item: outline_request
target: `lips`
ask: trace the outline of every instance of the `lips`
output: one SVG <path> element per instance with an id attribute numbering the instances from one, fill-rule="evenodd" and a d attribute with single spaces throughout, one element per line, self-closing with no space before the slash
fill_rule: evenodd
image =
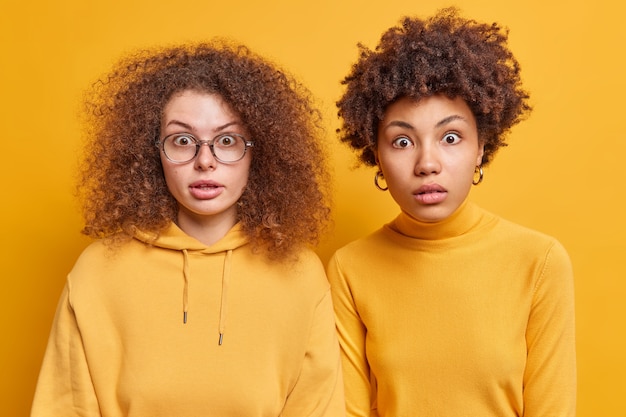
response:
<path id="1" fill-rule="evenodd" d="M 421 203 L 426 204 L 435 204 L 440 203 L 446 199 L 448 193 L 446 189 L 438 184 L 425 184 L 420 187 L 414 194 L 415 198 Z"/>
<path id="2" fill-rule="evenodd" d="M 204 189 L 216 188 L 216 186 L 208 184 L 200 184 L 202 185 L 192 186 L 192 188 L 202 189 L 206 190 Z"/>
<path id="3" fill-rule="evenodd" d="M 223 185 L 213 181 L 206 181 L 197 181 L 193 183 L 189 186 L 190 193 L 196 198 L 201 199 L 211 199 L 216 197 L 221 194 L 224 189 Z"/>
<path id="4" fill-rule="evenodd" d="M 213 181 L 198 181 L 191 184 L 190 187 L 191 188 L 205 189 L 210 188 L 221 187 L 222 185 L 217 183 Z"/>

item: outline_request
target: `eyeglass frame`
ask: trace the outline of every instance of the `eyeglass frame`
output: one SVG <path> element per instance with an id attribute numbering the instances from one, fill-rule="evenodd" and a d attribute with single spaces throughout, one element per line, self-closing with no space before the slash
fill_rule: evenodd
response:
<path id="1" fill-rule="evenodd" d="M 176 133 L 173 133 L 166 136 L 155 141 L 155 145 L 161 150 L 167 159 L 169 161 L 176 164 L 183 164 L 188 163 L 196 159 L 200 151 L 201 146 L 208 145 L 212 156 L 218 161 L 226 164 L 238 162 L 244 158 L 247 152 L 248 148 L 254 147 L 254 141 L 246 139 L 243 135 L 236 133 L 222 133 L 209 140 L 201 140 L 192 134 L 185 132 L 180 132 Z M 189 136 L 195 143 L 196 150 L 193 157 L 185 161 L 172 160 L 165 151 L 164 146 L 167 139 L 173 136 Z M 242 139 L 244 143 L 244 149 L 240 158 L 232 161 L 224 161 L 215 154 L 214 147 L 214 142 L 220 138 L 225 136 L 233 136 Z"/>

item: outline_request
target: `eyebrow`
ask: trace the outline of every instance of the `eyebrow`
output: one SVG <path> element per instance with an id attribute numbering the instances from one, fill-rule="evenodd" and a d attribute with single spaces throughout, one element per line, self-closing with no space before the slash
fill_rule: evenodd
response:
<path id="1" fill-rule="evenodd" d="M 190 130 L 194 130 L 193 126 L 187 123 L 174 119 L 173 119 L 166 124 L 166 128 L 167 127 L 171 125 L 177 125 L 185 129 Z M 233 125 L 238 125 L 241 123 L 237 121 L 233 121 L 217 127 L 214 131 L 219 132 L 220 132 Z"/>
<path id="2" fill-rule="evenodd" d="M 455 114 L 444 118 L 435 124 L 435 127 L 438 128 L 457 120 L 467 121 L 464 117 Z M 401 120 L 394 120 L 386 125 L 384 129 L 387 129 L 391 127 L 399 127 L 413 130 L 416 128 L 411 124 Z"/>
<path id="3" fill-rule="evenodd" d="M 440 127 L 449 123 L 456 120 L 466 121 L 467 120 L 463 117 L 459 115 L 452 115 L 445 118 L 440 121 L 434 126 L 439 127 Z"/>
<path id="4" fill-rule="evenodd" d="M 384 127 L 385 130 L 391 127 L 399 127 L 413 130 L 414 126 L 407 122 L 398 120 L 393 120 Z"/>

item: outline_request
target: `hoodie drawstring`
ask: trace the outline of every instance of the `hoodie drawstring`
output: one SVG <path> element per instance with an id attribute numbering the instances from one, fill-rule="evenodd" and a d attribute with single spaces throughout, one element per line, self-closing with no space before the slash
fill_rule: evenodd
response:
<path id="1" fill-rule="evenodd" d="M 182 249 L 184 259 L 183 270 L 184 281 L 183 296 L 183 322 L 185 325 L 187 321 L 188 305 L 188 296 L 189 276 L 189 272 L 188 253 L 186 249 Z"/>
<path id="2" fill-rule="evenodd" d="M 218 344 L 222 346 L 227 310 L 227 298 L 230 275 L 231 266 L 232 260 L 232 250 L 228 250 L 224 259 L 224 264 L 222 278 L 221 307 L 220 307 L 219 334 L 219 339 Z"/>
<path id="3" fill-rule="evenodd" d="M 231 271 L 232 257 L 232 250 L 228 250 L 225 255 L 222 276 L 222 282 L 220 306 L 220 314 L 218 330 L 219 334 L 218 344 L 222 346 L 225 327 L 227 308 L 227 298 Z M 189 265 L 188 252 L 186 249 L 182 249 L 183 257 L 183 276 L 184 280 L 183 295 L 183 324 L 187 324 L 188 308 L 189 275 Z"/>

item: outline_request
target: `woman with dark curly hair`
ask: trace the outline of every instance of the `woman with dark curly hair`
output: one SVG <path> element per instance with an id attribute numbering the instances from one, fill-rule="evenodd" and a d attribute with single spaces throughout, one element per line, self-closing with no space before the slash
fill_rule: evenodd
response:
<path id="1" fill-rule="evenodd" d="M 521 87 L 519 64 L 506 46 L 507 32 L 496 24 L 489 25 L 462 18 L 455 9 L 444 9 L 430 19 L 404 18 L 401 24 L 386 31 L 375 51 L 361 45 L 360 58 L 344 81 L 347 90 L 337 104 L 343 121 L 340 138 L 358 152 L 364 164 L 377 167 L 374 184 L 382 190 L 388 189 L 402 213 L 377 231 L 336 251 L 328 266 L 342 353 L 348 412 L 349 416 L 526 416 L 575 416 L 576 388 L 573 279 L 570 259 L 561 244 L 551 237 L 508 222 L 467 201 L 470 188 L 483 180 L 483 169 L 492 159 L 510 129 L 529 113 L 528 95 Z"/>
<path id="2" fill-rule="evenodd" d="M 57 311 L 32 408 L 32 416 L 243 416 L 345 416 L 339 352 L 329 286 L 321 261 L 309 247 L 317 242 L 329 217 L 325 155 L 321 146 L 321 121 L 308 91 L 292 78 L 243 46 L 217 42 L 138 52 L 119 62 L 112 72 L 95 86 L 87 101 L 87 145 L 79 183 L 79 194 L 84 200 L 85 234 L 97 239 L 82 254 L 70 273 Z"/>

